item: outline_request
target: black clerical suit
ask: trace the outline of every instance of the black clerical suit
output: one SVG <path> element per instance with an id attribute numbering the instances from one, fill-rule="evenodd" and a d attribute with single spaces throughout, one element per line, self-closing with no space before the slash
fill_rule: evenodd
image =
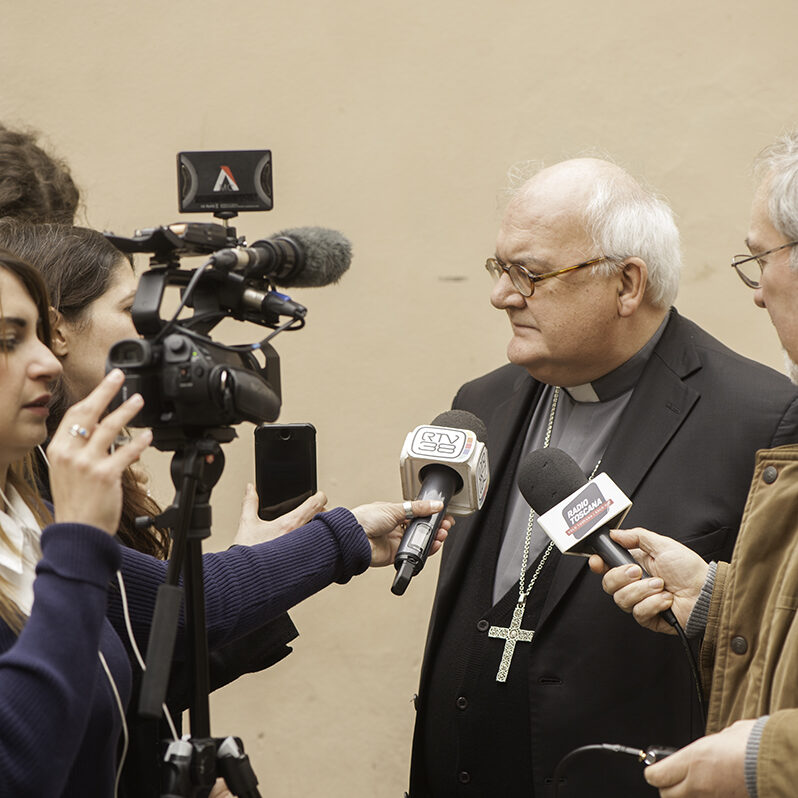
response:
<path id="1" fill-rule="evenodd" d="M 411 772 L 410 798 L 552 796 L 552 775 L 562 756 L 581 745 L 606 742 L 641 747 L 657 744 L 682 746 L 703 732 L 686 656 L 677 638 L 648 632 L 617 608 L 583 558 L 552 553 L 530 597 L 524 628 L 536 630 L 531 643 L 517 645 L 506 686 L 494 682 L 505 641 L 487 637 L 490 625 L 508 626 L 518 587 L 493 606 L 491 590 L 504 522 L 504 511 L 526 429 L 543 386 L 520 367 L 508 365 L 461 387 L 452 406 L 477 414 L 487 425 L 492 480 L 486 506 L 471 517 L 458 519 L 444 547 L 421 674 Z M 672 309 L 668 324 L 649 359 L 605 451 L 601 466 L 634 502 L 622 526 L 643 526 L 685 542 L 707 559 L 729 559 L 753 471 L 755 450 L 798 441 L 798 393 L 785 377 L 730 350 Z M 589 754 L 572 760 L 558 789 L 561 798 L 632 798 L 657 795 L 642 779 L 642 764 L 617 754 Z"/>

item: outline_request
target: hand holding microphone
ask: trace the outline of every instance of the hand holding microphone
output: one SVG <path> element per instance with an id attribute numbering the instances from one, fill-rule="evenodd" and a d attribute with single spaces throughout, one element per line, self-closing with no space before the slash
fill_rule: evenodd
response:
<path id="1" fill-rule="evenodd" d="M 620 513 L 632 504 L 605 474 L 600 474 L 595 481 L 588 481 L 578 464 L 566 452 L 556 448 L 542 448 L 529 453 L 519 466 L 518 487 L 527 502 L 538 516 L 538 521 L 546 533 L 564 553 L 598 555 L 608 567 L 613 569 L 632 566 L 641 571 L 644 579 L 650 576 L 630 553 L 609 536 L 613 520 L 617 525 L 622 519 Z M 672 626 L 678 621 L 670 608 L 664 608 L 659 616 Z"/>
<path id="2" fill-rule="evenodd" d="M 446 515 L 441 500 L 417 500 L 402 503 L 376 502 L 353 508 L 351 511 L 366 533 L 372 552 L 371 567 L 383 567 L 394 562 L 405 531 L 408 515 L 417 516 L 443 515 L 441 522 L 430 544 L 429 554 L 434 554 L 439 550 L 455 519 L 450 515 Z"/>
<path id="3" fill-rule="evenodd" d="M 443 503 L 442 509 L 429 516 L 413 519 L 405 531 L 395 559 L 396 575 L 391 590 L 396 595 L 403 595 L 412 577 L 422 569 L 447 511 L 456 514 L 468 514 L 480 508 L 484 502 L 489 482 L 487 451 L 485 446 L 486 430 L 482 421 L 468 411 L 452 410 L 435 417 L 432 424 L 418 427 L 407 436 L 400 458 L 403 493 L 404 498 L 438 500 Z"/>
<path id="4" fill-rule="evenodd" d="M 662 619 L 660 612 L 671 609 L 681 625 L 685 626 L 707 576 L 708 564 L 694 551 L 671 538 L 640 528 L 626 530 L 614 530 L 611 538 L 631 551 L 639 565 L 609 568 L 596 554 L 590 557 L 589 566 L 596 574 L 603 574 L 602 586 L 622 610 L 632 614 L 640 625 L 654 631 L 674 634 L 674 629 Z M 647 572 L 653 578 L 643 578 Z"/>

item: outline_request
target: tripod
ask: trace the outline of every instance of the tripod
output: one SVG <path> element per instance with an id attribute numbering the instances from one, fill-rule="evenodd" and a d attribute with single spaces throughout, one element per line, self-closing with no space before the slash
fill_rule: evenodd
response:
<path id="1" fill-rule="evenodd" d="M 167 749 L 162 781 L 162 798 L 205 798 L 219 775 L 223 776 L 231 792 L 241 798 L 260 798 L 256 778 L 238 738 L 211 738 L 209 703 L 210 684 L 202 557 L 202 540 L 210 536 L 211 514 L 210 493 L 223 472 L 224 458 L 220 444 L 232 440 L 236 434 L 232 428 L 222 427 L 197 432 L 154 430 L 154 443 L 157 448 L 174 452 L 170 472 L 176 491 L 174 502 L 152 521 L 157 527 L 172 529 L 173 544 L 165 582 L 159 587 L 147 651 L 139 705 L 140 715 L 156 719 L 160 717 L 170 673 L 181 602 L 185 591 L 187 600 L 185 604 L 187 652 L 194 664 L 191 670 L 190 737 L 170 742 Z M 182 570 L 184 590 L 178 586 Z"/>

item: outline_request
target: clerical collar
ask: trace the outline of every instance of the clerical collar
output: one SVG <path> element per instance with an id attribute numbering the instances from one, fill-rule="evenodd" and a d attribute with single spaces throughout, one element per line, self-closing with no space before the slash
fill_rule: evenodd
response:
<path id="1" fill-rule="evenodd" d="M 670 316 L 668 314 L 651 338 L 638 352 L 617 368 L 605 375 L 589 383 L 563 388 L 575 402 L 590 403 L 606 401 L 616 398 L 634 387 L 639 379 L 646 364 L 663 332 Z"/>

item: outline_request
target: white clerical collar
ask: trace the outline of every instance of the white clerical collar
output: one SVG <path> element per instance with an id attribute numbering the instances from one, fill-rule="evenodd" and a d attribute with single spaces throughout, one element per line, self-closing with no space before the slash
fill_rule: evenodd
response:
<path id="1" fill-rule="evenodd" d="M 654 334 L 641 349 L 625 362 L 609 373 L 589 383 L 563 388 L 575 402 L 586 403 L 593 403 L 606 401 L 616 398 L 633 389 L 637 383 L 650 356 L 665 329 L 669 316 L 668 314 Z"/>
<path id="2" fill-rule="evenodd" d="M 592 383 L 586 383 L 586 384 L 569 387 L 563 388 L 575 402 L 596 403 L 601 400 L 594 388 Z"/>

